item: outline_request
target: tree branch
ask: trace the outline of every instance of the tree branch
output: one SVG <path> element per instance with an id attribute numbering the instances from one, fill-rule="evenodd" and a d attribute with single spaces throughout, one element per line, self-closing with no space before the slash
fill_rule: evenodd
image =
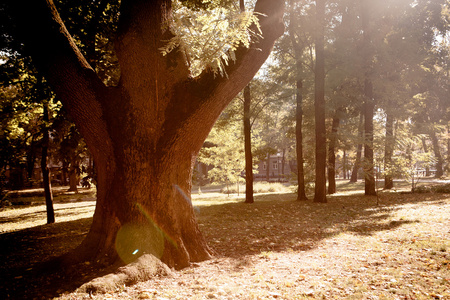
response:
<path id="1" fill-rule="evenodd" d="M 214 76 L 210 70 L 203 72 L 197 79 L 192 81 L 188 89 L 194 99 L 197 98 L 201 105 L 213 101 L 212 105 L 218 109 L 214 112 L 218 115 L 226 106 L 246 85 L 254 76 L 269 56 L 276 39 L 283 34 L 284 30 L 283 18 L 284 8 L 284 1 L 280 0 L 258 0 L 255 7 L 255 12 L 258 13 L 263 38 L 259 38 L 252 43 L 249 48 L 242 46 L 236 50 L 236 62 L 231 62 L 225 68 L 226 77 L 222 77 Z M 256 31 L 258 29 L 252 28 Z"/>

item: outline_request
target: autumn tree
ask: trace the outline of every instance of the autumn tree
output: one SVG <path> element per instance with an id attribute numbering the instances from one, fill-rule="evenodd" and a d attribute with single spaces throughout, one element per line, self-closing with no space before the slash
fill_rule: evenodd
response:
<path id="1" fill-rule="evenodd" d="M 190 71 L 188 58 L 181 43 L 173 43 L 173 49 L 164 56 L 160 51 L 175 37 L 168 26 L 172 19 L 172 2 L 168 0 L 142 1 L 121 1 L 120 16 L 114 44 L 120 70 L 120 79 L 116 86 L 106 86 L 80 51 L 64 25 L 52 1 L 34 1 L 25 3 L 15 0 L 7 2 L 7 8 L 14 21 L 18 35 L 24 42 L 35 63 L 52 86 L 76 124 L 95 160 L 98 174 L 97 203 L 92 225 L 87 237 L 68 259 L 103 261 L 110 264 L 120 258 L 126 263 L 143 253 L 152 253 L 171 266 L 182 268 L 191 262 L 210 258 L 210 251 L 196 223 L 193 208 L 184 195 L 190 195 L 192 168 L 195 158 L 211 128 L 222 110 L 251 79 L 269 54 L 275 39 L 283 33 L 282 17 L 284 1 L 258 0 L 254 9 L 258 13 L 260 34 L 247 43 L 234 44 L 227 50 L 233 50 L 232 60 L 220 65 L 225 76 L 219 76 L 209 67 L 193 78 Z M 259 28 L 255 26 L 251 30 L 257 33 Z"/>

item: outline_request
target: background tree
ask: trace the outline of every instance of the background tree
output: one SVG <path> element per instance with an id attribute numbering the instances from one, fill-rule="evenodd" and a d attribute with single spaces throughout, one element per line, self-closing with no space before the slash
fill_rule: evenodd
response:
<path id="1" fill-rule="evenodd" d="M 245 166 L 245 171 L 246 193 L 246 198 L 245 203 L 254 203 L 253 192 L 253 157 L 252 152 L 251 129 L 250 111 L 251 105 L 251 89 L 249 84 L 244 89 L 243 97 L 244 99 L 244 107 L 243 126 L 244 134 Z"/>
<path id="2" fill-rule="evenodd" d="M 316 3 L 316 24 L 317 28 L 315 34 L 315 102 L 315 117 L 316 161 L 316 170 L 315 189 L 314 202 L 327 202 L 326 195 L 326 137 L 325 114 L 325 65 L 324 50 L 325 4 L 325 0 L 318 0 Z"/>

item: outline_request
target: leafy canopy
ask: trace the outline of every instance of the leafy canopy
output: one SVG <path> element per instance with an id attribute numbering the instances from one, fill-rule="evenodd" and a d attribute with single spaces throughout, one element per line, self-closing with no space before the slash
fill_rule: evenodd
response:
<path id="1" fill-rule="evenodd" d="M 235 61 L 235 52 L 240 45 L 249 48 L 252 37 L 260 36 L 260 30 L 257 15 L 251 12 L 241 12 L 239 8 L 226 1 L 210 0 L 201 0 L 201 10 L 195 5 L 186 1 L 173 0 L 173 18 L 169 26 L 174 36 L 160 50 L 164 56 L 176 49 L 184 53 L 190 68 L 193 77 L 198 76 L 203 70 L 210 69 L 216 74 L 225 75 L 224 68 L 228 63 L 230 59 Z"/>

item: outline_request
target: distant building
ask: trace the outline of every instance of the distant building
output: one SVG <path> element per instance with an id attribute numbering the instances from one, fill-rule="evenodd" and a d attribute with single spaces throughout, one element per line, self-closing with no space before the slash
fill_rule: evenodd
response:
<path id="1" fill-rule="evenodd" d="M 258 167 L 254 174 L 254 181 L 284 182 L 288 181 L 292 173 L 297 171 L 297 165 L 295 161 L 289 161 L 280 153 L 275 154 L 277 155 L 272 155 L 268 158 L 259 162 Z"/>

